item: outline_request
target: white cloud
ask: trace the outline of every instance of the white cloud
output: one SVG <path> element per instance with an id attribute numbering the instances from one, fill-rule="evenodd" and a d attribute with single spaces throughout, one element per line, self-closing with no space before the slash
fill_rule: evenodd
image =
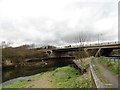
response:
<path id="1" fill-rule="evenodd" d="M 85 0 L 87 1 L 79 0 L 1 0 L 0 3 L 0 41 L 14 41 L 16 46 L 17 45 L 16 43 L 21 44 L 26 43 L 47 44 L 61 45 L 76 42 L 75 39 L 80 32 L 83 32 L 92 36 L 92 40 L 94 41 L 97 34 L 99 34 L 103 33 L 102 39 L 104 40 L 108 40 L 113 41 L 111 40 L 116 40 L 118 36 L 117 35 L 118 31 L 117 27 L 118 27 L 118 20 L 117 16 L 118 16 L 117 4 L 118 0 L 105 0 L 107 1 L 102 0 L 98 1 L 94 0 Z"/>
<path id="2" fill-rule="evenodd" d="M 117 33 L 118 29 L 117 31 L 118 25 L 117 26 L 118 23 L 117 22 L 118 18 L 116 17 L 105 17 L 107 18 L 103 18 L 96 22 L 95 25 L 95 29 L 99 31 L 95 31 L 100 33 L 104 32 L 105 33 L 109 32 L 108 33 L 110 32 L 111 34 L 113 31 Z"/>

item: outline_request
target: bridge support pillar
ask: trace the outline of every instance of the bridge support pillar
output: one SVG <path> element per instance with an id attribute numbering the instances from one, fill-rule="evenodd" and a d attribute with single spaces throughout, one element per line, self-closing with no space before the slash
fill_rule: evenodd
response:
<path id="1" fill-rule="evenodd" d="M 100 56 L 101 52 L 100 54 L 101 51 L 101 48 L 99 48 L 95 55 L 95 57 Z"/>
<path id="2" fill-rule="evenodd" d="M 84 52 L 85 52 L 87 57 L 89 57 L 90 56 L 87 48 L 84 48 Z"/>

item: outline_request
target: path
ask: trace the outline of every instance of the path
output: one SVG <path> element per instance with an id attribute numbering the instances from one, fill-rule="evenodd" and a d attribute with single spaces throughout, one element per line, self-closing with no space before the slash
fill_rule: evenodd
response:
<path id="1" fill-rule="evenodd" d="M 41 77 L 34 81 L 31 81 L 27 87 L 28 88 L 53 88 L 53 83 L 52 85 L 51 78 L 47 75 L 42 75 Z"/>
<path id="2" fill-rule="evenodd" d="M 94 60 L 94 64 L 99 68 L 101 73 L 102 73 L 104 77 L 109 83 L 110 84 L 112 84 L 112 88 L 118 88 L 118 79 L 115 74 L 114 74 L 108 70 L 96 60 Z"/>

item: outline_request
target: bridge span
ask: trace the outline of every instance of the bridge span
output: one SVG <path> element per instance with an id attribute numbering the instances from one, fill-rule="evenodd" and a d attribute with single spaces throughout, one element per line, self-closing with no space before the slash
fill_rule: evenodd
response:
<path id="1" fill-rule="evenodd" d="M 65 55 L 67 52 L 78 51 L 84 51 L 85 52 L 87 56 L 109 56 L 110 54 L 113 50 L 114 49 L 120 49 L 120 43 L 118 42 L 108 42 L 106 43 L 95 44 L 91 45 L 93 44 L 89 45 L 76 47 L 59 48 L 53 49 L 52 50 L 52 56 L 60 57 L 65 56 Z"/>

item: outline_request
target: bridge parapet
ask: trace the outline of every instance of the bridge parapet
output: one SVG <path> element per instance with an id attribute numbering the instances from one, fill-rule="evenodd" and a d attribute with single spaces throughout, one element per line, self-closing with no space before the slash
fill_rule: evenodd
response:
<path id="1" fill-rule="evenodd" d="M 76 45 L 72 46 L 71 44 L 71 47 L 67 47 L 65 48 L 69 48 L 82 47 L 87 47 L 91 46 L 89 47 L 94 46 L 98 46 L 111 45 L 119 45 L 120 43 L 119 41 L 114 41 L 116 42 L 105 42 L 101 43 L 89 44 L 80 45 Z M 58 49 L 64 49 L 62 47 L 60 48 L 55 48 Z"/>

